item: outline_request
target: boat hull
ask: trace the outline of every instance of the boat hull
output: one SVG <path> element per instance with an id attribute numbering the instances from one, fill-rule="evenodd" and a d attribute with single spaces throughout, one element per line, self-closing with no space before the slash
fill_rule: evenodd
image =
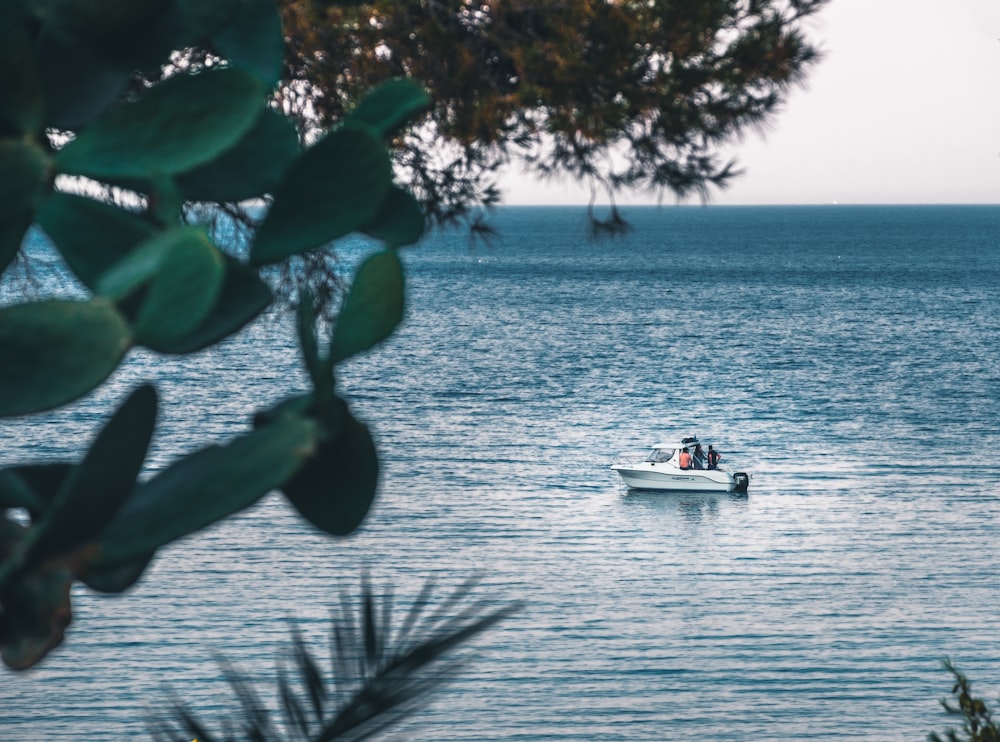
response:
<path id="1" fill-rule="evenodd" d="M 625 484 L 631 489 L 661 491 L 699 491 L 722 492 L 746 492 L 750 478 L 744 473 L 733 474 L 720 470 L 682 470 L 650 463 L 644 463 L 629 466 L 613 465 L 612 469 L 618 472 Z"/>

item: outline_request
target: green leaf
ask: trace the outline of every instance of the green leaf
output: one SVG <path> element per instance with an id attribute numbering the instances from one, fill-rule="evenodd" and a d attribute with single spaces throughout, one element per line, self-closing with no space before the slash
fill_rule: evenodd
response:
<path id="1" fill-rule="evenodd" d="M 225 446 L 205 448 L 179 461 L 136 489 L 102 537 L 100 557 L 94 567 L 101 570 L 137 560 L 166 544 L 198 530 L 251 505 L 264 495 L 286 482 L 315 451 L 318 432 L 316 423 L 300 417 L 288 417 L 237 439 Z"/>
<path id="2" fill-rule="evenodd" d="M 29 206 L 33 209 L 46 185 L 49 164 L 45 152 L 35 145 L 27 142 L 13 139 L 0 139 L 0 165 L 4 176 L 0 181 L 0 197 L 3 201 L 0 205 L 0 216 L 15 213 Z"/>
<path id="3" fill-rule="evenodd" d="M 38 223 L 51 239 L 69 267 L 85 286 L 93 290 L 102 274 L 127 255 L 139 244 L 154 234 L 152 226 L 140 217 L 110 204 L 73 194 L 53 192 L 44 199 L 37 215 Z"/>
<path id="4" fill-rule="evenodd" d="M 44 30 L 119 67 L 129 70 L 157 65 L 164 61 L 173 44 L 172 34 L 164 38 L 162 29 L 171 27 L 170 12 L 173 4 L 172 0 L 145 0 L 139 3 L 132 0 L 102 0 L 98 3 L 88 0 L 32 0 L 29 4 L 30 9 L 42 23 Z"/>
<path id="5" fill-rule="evenodd" d="M 251 252 L 251 261 L 256 264 L 272 263 L 315 248 L 358 229 L 375 217 L 391 185 L 391 164 L 386 148 L 375 131 L 369 127 L 347 126 L 329 134 L 313 147 L 303 152 L 290 167 L 275 194 L 274 203 L 257 233 Z"/>
<path id="6" fill-rule="evenodd" d="M 316 527 L 333 535 L 345 535 L 353 531 L 361 524 L 369 510 L 377 490 L 379 467 L 376 449 L 367 427 L 346 412 L 340 433 L 331 441 L 325 441 L 297 474 L 282 487 L 283 492 L 300 514 Z"/>
<path id="7" fill-rule="evenodd" d="M 0 417 L 44 411 L 72 401 L 93 389 L 111 374 L 131 345 L 131 333 L 124 319 L 109 300 L 97 298 L 89 301 L 52 300 L 16 305 L 0 309 L 0 372 Z"/>
<path id="8" fill-rule="evenodd" d="M 142 575 L 153 559 L 155 552 L 120 565 L 105 569 L 95 569 L 88 565 L 76 573 L 76 577 L 93 590 L 106 593 L 121 593 L 133 585 Z"/>
<path id="9" fill-rule="evenodd" d="M 0 469 L 0 510 L 12 508 L 24 508 L 32 512 L 41 512 L 45 504 L 37 497 L 23 477 L 13 468 Z"/>
<path id="10" fill-rule="evenodd" d="M 347 121 L 366 124 L 376 129 L 384 136 L 390 136 L 417 114 L 427 109 L 431 102 L 430 96 L 418 83 L 410 79 L 395 79 L 384 82 L 369 92 L 349 115 Z"/>
<path id="11" fill-rule="evenodd" d="M 184 222 L 183 212 L 184 200 L 173 177 L 168 175 L 154 174 L 149 183 L 149 192 L 148 211 L 152 220 L 161 225 L 173 225 Z"/>
<path id="12" fill-rule="evenodd" d="M 118 409 L 99 434 L 81 463 L 75 468 L 41 522 L 31 529 L 23 566 L 29 569 L 54 556 L 66 554 L 89 542 L 94 541 L 118 511 L 130 493 L 142 468 L 155 425 L 157 406 L 156 391 L 151 385 L 142 385 L 136 389 Z"/>
<path id="13" fill-rule="evenodd" d="M 98 284 L 101 293 L 121 301 L 145 285 L 147 290 L 133 324 L 135 341 L 155 350 L 172 345 L 182 340 L 198 327 L 209 315 L 221 290 L 225 275 L 222 253 L 214 246 L 203 229 L 196 227 L 180 227 L 156 235 L 142 244 L 102 276 Z"/>
<path id="14" fill-rule="evenodd" d="M 223 255 L 225 263 L 225 273 L 222 285 L 214 306 L 205 318 L 187 334 L 171 342 L 160 343 L 157 348 L 160 353 L 181 354 L 192 353 L 214 344 L 238 331 L 260 314 L 272 303 L 273 295 L 267 284 L 258 277 L 256 273 L 229 256 Z"/>
<path id="15" fill-rule="evenodd" d="M 72 575 L 67 569 L 60 568 L 21 576 L 12 583 L 5 586 L 2 598 L 4 613 L 3 630 L 0 634 L 0 652 L 5 663 L 14 670 L 24 670 L 34 665 L 63 640 L 65 628 L 71 621 L 70 594 Z"/>
<path id="16" fill-rule="evenodd" d="M 113 67 L 88 52 L 50 34 L 43 33 L 38 41 L 37 55 L 46 93 L 46 124 L 57 129 L 76 130 L 89 124 L 116 102 L 123 93 L 129 78 L 128 70 Z"/>
<path id="17" fill-rule="evenodd" d="M 17 136 L 30 133 L 41 133 L 44 127 L 45 97 L 41 74 L 36 57 L 32 38 L 28 30 L 27 19 L 15 3 L 5 2 L 0 5 L 0 136 Z"/>
<path id="18" fill-rule="evenodd" d="M 191 227 L 180 227 L 155 233 L 126 254 L 98 277 L 95 288 L 97 293 L 119 302 L 123 301 L 153 281 L 165 261 L 170 250 L 175 242 L 190 238 Z"/>
<path id="19" fill-rule="evenodd" d="M 257 412 L 254 417 L 253 422 L 254 428 L 270 425 L 287 418 L 312 417 L 315 412 L 314 394 L 308 393 L 287 398 L 282 400 L 273 406 Z"/>
<path id="20" fill-rule="evenodd" d="M 403 317 L 404 307 L 404 277 L 402 265 L 395 250 L 387 250 L 371 256 L 360 266 L 352 284 L 350 291 L 337 319 L 330 350 L 330 359 L 335 363 L 367 350 L 390 336 Z"/>
<path id="21" fill-rule="evenodd" d="M 227 23 L 231 22 L 244 0 L 213 0 L 213 2 L 204 2 L 204 0 L 176 0 L 176 5 L 183 19 L 183 23 L 194 42 L 202 42 L 208 39 L 217 32 Z"/>
<path id="22" fill-rule="evenodd" d="M 50 506 L 56 497 L 67 477 L 74 467 L 72 463 L 60 462 L 47 462 L 40 464 L 32 464 L 10 467 L 4 470 L 18 479 L 29 488 L 35 505 L 25 505 L 29 512 L 32 522 L 36 522 Z"/>
<path id="23" fill-rule="evenodd" d="M 213 34 L 211 41 L 217 51 L 233 63 L 253 73 L 269 91 L 281 80 L 284 43 L 281 21 L 276 5 L 272 0 L 245 0 L 239 4 L 239 10 L 220 30 Z"/>
<path id="24" fill-rule="evenodd" d="M 300 151 L 297 132 L 294 125 L 282 115 L 269 109 L 264 111 L 255 125 L 237 145 L 210 163 L 178 177 L 177 183 L 186 199 L 196 201 L 237 202 L 272 193 L 278 186 L 288 167 Z"/>
<path id="25" fill-rule="evenodd" d="M 31 223 L 31 215 L 25 215 L 18 219 L 8 219 L 0 222 L 0 276 L 15 258 L 19 250 L 25 234 Z"/>
<path id="26" fill-rule="evenodd" d="M 399 247 L 415 243 L 422 237 L 425 227 L 424 215 L 417 200 L 408 192 L 393 186 L 375 218 L 359 231 L 381 240 L 391 247 Z"/>
<path id="27" fill-rule="evenodd" d="M 28 531 L 28 526 L 17 521 L 10 517 L 5 513 L 0 513 L 0 595 L 2 595 L 4 587 L 17 575 L 18 571 L 10 557 L 18 553 Z M 0 623 L 0 637 L 3 633 L 2 623 Z"/>
<path id="28" fill-rule="evenodd" d="M 208 317 L 216 302 L 224 280 L 224 265 L 221 253 L 201 230 L 197 230 L 188 237 L 175 242 L 165 257 L 134 322 L 134 331 L 137 342 L 155 350 L 171 346 L 187 337 Z"/>
<path id="29" fill-rule="evenodd" d="M 181 173 L 208 163 L 239 142 L 255 124 L 263 108 L 263 87 L 249 73 L 233 68 L 210 70 L 192 75 L 179 75 L 149 89 L 137 100 L 117 106 L 57 153 L 55 161 L 60 172 L 98 178 L 140 178 Z"/>
<path id="30" fill-rule="evenodd" d="M 34 213 L 46 187 L 48 174 L 47 160 L 43 152 L 35 146 L 16 140 L 0 140 L 0 199 L 0 275 L 19 251 L 24 235 L 34 218 Z"/>

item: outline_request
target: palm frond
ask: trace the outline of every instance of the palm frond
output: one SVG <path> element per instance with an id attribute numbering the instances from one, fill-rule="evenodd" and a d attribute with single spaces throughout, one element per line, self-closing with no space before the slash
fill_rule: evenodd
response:
<path id="1" fill-rule="evenodd" d="M 276 708 L 280 710 L 280 725 L 251 682 L 234 666 L 220 658 L 223 673 L 239 704 L 239 713 L 223 721 L 223 730 L 216 735 L 183 704 L 173 698 L 166 713 L 148 720 L 154 741 L 196 737 L 203 742 L 287 741 L 317 742 L 372 739 L 416 710 L 429 696 L 456 675 L 468 659 L 454 654 L 455 650 L 521 608 L 518 602 L 500 606 L 471 595 L 479 580 L 474 577 L 438 599 L 433 581 L 426 583 L 400 622 L 395 621 L 392 594 L 387 588 L 378 598 L 364 575 L 359 600 L 353 601 L 341 595 L 339 609 L 332 620 L 330 666 L 326 674 L 311 654 L 299 629 L 292 626 L 290 651 L 278 661 Z"/>

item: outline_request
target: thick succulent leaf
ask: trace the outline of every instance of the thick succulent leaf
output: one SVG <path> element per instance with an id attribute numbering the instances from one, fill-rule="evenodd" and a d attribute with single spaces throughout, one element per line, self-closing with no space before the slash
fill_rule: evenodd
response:
<path id="1" fill-rule="evenodd" d="M 304 418 L 290 417 L 239 438 L 225 446 L 202 449 L 174 464 L 137 488 L 102 537 L 100 557 L 93 568 L 103 570 L 140 559 L 164 545 L 207 526 L 253 504 L 261 497 L 286 482 L 315 451 L 318 432 L 316 424 Z"/>
<path id="2" fill-rule="evenodd" d="M 0 276 L 16 257 L 25 234 L 31 223 L 31 215 L 22 215 L 21 217 L 0 222 Z"/>
<path id="3" fill-rule="evenodd" d="M 193 229 L 189 227 L 180 227 L 169 230 L 155 233 L 128 252 L 97 278 L 95 289 L 97 293 L 117 301 L 122 301 L 146 286 L 154 280 L 175 243 L 190 238 Z"/>
<path id="4" fill-rule="evenodd" d="M 18 252 L 24 235 L 34 218 L 34 213 L 46 187 L 47 179 L 47 160 L 43 152 L 35 146 L 16 140 L 0 140 L 0 238 L 0 274 L 4 270 Z"/>
<path id="5" fill-rule="evenodd" d="M 87 51 L 50 34 L 43 33 L 38 42 L 39 49 L 37 55 L 46 92 L 46 124 L 57 129 L 76 130 L 89 124 L 105 111 L 122 95 L 129 78 L 129 71 L 111 66 Z"/>
<path id="6" fill-rule="evenodd" d="M 390 336 L 403 317 L 404 307 L 404 277 L 402 265 L 395 250 L 387 250 L 371 256 L 359 267 L 346 300 L 336 321 L 329 357 L 335 363 L 367 350 Z"/>
<path id="7" fill-rule="evenodd" d="M 253 424 L 255 428 L 273 424 L 278 421 L 289 417 L 294 418 L 313 415 L 314 409 L 314 397 L 311 393 L 284 399 L 272 407 L 258 411 L 254 417 Z"/>
<path id="8" fill-rule="evenodd" d="M 239 69 L 223 68 L 192 75 L 179 75 L 149 89 L 137 100 L 117 106 L 57 153 L 55 161 L 60 172 L 98 178 L 139 178 L 182 173 L 208 163 L 238 143 L 254 125 L 263 109 L 263 88 L 253 76 Z"/>
<path id="9" fill-rule="evenodd" d="M 44 503 L 37 497 L 28 484 L 15 468 L 11 467 L 0 470 L 0 511 L 11 508 L 23 508 L 33 512 L 41 512 L 44 508 Z"/>
<path id="10" fill-rule="evenodd" d="M 19 551 L 24 538 L 28 531 L 28 526 L 21 523 L 9 517 L 4 513 L 0 513 L 0 592 L 4 585 L 9 582 L 11 578 L 16 577 L 17 571 L 9 560 L 11 556 Z M 0 625 L 0 637 L 4 631 Z"/>
<path id="11" fill-rule="evenodd" d="M 29 5 L 31 10 L 42 23 L 46 31 L 119 67 L 129 70 L 157 65 L 164 60 L 172 45 L 169 40 L 163 39 L 162 28 L 171 25 L 169 15 L 173 4 L 172 0 L 106 0 L 96 3 L 91 0 L 32 0 Z"/>
<path id="12" fill-rule="evenodd" d="M 204 2 L 204 0 L 176 0 L 184 25 L 188 30 L 189 35 L 196 41 L 204 41 L 220 30 L 225 24 L 230 22 L 245 0 L 213 0 L 213 2 Z"/>
<path id="13" fill-rule="evenodd" d="M 284 42 L 280 16 L 273 0 L 244 0 L 235 15 L 212 36 L 211 43 L 219 53 L 234 64 L 246 69 L 256 76 L 268 91 L 281 79 Z"/>
<path id="14" fill-rule="evenodd" d="M 131 252 L 135 247 L 153 234 L 153 227 L 140 217 L 110 204 L 73 194 L 53 192 L 44 199 L 36 217 L 38 223 L 51 239 L 69 267 L 85 286 L 94 291 L 101 275 Z"/>
<path id="15" fill-rule="evenodd" d="M 68 476 L 75 466 L 65 462 L 45 462 L 47 463 L 22 465 L 9 468 L 5 470 L 17 477 L 28 486 L 37 505 L 33 507 L 27 506 L 32 522 L 37 522 L 55 500 Z"/>
<path id="16" fill-rule="evenodd" d="M 75 576 L 82 582 L 93 590 L 106 593 L 121 593 L 137 582 L 151 562 L 155 554 L 150 554 L 126 563 L 106 569 L 93 569 L 88 565 L 83 569 L 77 572 Z"/>
<path id="17" fill-rule="evenodd" d="M 225 271 L 223 282 L 215 303 L 208 315 L 190 332 L 174 341 L 159 344 L 156 349 L 161 353 L 180 354 L 192 353 L 207 347 L 235 333 L 263 312 L 272 303 L 273 295 L 268 286 L 256 273 L 229 256 L 224 255 Z"/>
<path id="18" fill-rule="evenodd" d="M 134 323 L 134 331 L 137 342 L 156 350 L 171 346 L 189 335 L 207 318 L 215 305 L 225 278 L 224 262 L 221 253 L 201 230 L 190 230 L 187 237 L 174 242 L 152 283 Z"/>
<path id="19" fill-rule="evenodd" d="M 0 6 L 0 136 L 17 136 L 30 133 L 40 133 L 44 127 L 45 97 L 42 79 L 26 18 L 17 4 L 4 1 Z"/>
<path id="20" fill-rule="evenodd" d="M 66 569 L 61 568 L 22 575 L 12 583 L 6 584 L 0 597 L 4 609 L 2 629 L 0 636 L 0 652 L 5 663 L 14 670 L 24 670 L 34 665 L 63 640 L 65 628 L 71 621 L 70 597 L 71 573 Z"/>
<path id="21" fill-rule="evenodd" d="M 331 441 L 325 441 L 316 453 L 282 489 L 291 503 L 314 526 L 333 535 L 345 535 L 352 532 L 361 524 L 369 510 L 377 490 L 379 467 L 375 446 L 367 427 L 347 413 L 340 434 Z"/>
<path id="22" fill-rule="evenodd" d="M 74 400 L 91 390 L 107 378 L 131 345 L 131 333 L 124 319 L 111 302 L 100 297 L 89 301 L 51 300 L 0 308 L 0 375 L 0 417 L 25 414 L 47 410 Z"/>
<path id="23" fill-rule="evenodd" d="M 274 203 L 257 233 L 251 252 L 251 260 L 257 264 L 271 263 L 313 249 L 360 228 L 375 217 L 391 185 L 391 165 L 388 153 L 377 132 L 369 127 L 347 126 L 331 133 L 311 148 L 303 152 L 289 168 L 275 194 Z"/>
<path id="24" fill-rule="evenodd" d="M 164 225 L 173 225 L 184 222 L 183 215 L 184 200 L 173 177 L 169 175 L 157 174 L 149 181 L 149 188 L 147 192 L 149 196 L 148 209 L 151 218 L 158 223 Z"/>
<path id="25" fill-rule="evenodd" d="M 424 215 L 418 202 L 409 192 L 393 186 L 374 219 L 359 230 L 381 240 L 391 247 L 399 247 L 415 243 L 423 236 L 425 225 Z"/>
<path id="26" fill-rule="evenodd" d="M 155 425 L 157 406 L 156 391 L 151 385 L 144 385 L 137 388 L 118 409 L 99 434 L 80 464 L 75 468 L 41 522 L 30 531 L 31 536 L 24 558 L 24 568 L 30 568 L 56 555 L 66 554 L 95 539 L 117 512 L 131 491 L 142 468 Z"/>
<path id="27" fill-rule="evenodd" d="M 374 128 L 384 136 L 391 135 L 417 114 L 427 109 L 431 102 L 430 96 L 419 84 L 410 79 L 397 79 L 384 82 L 367 94 L 349 115 L 348 121 L 366 124 Z"/>
<path id="28" fill-rule="evenodd" d="M 132 324 L 136 342 L 157 350 L 161 347 L 170 347 L 190 334 L 208 317 L 218 298 L 225 276 L 223 256 L 200 227 L 180 227 L 156 235 L 139 246 L 100 278 L 98 286 L 101 293 L 121 301 L 143 286 L 147 290 Z"/>
<path id="29" fill-rule="evenodd" d="M 255 125 L 235 147 L 208 164 L 178 177 L 177 182 L 181 192 L 189 201 L 237 202 L 272 193 L 276 189 L 288 167 L 300 151 L 297 132 L 291 121 L 269 109 L 264 111 Z"/>

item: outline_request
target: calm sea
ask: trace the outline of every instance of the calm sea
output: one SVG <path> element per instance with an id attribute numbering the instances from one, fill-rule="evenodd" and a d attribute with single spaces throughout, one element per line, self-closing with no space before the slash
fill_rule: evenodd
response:
<path id="1" fill-rule="evenodd" d="M 463 232 L 437 234 L 404 255 L 410 284 L 407 322 L 389 343 L 341 371 L 340 389 L 375 432 L 385 467 L 380 496 L 364 528 L 346 540 L 314 534 L 278 497 L 165 551 L 141 583 L 123 599 L 77 590 L 68 642 L 31 673 L 0 672 L 0 740 L 143 739 L 146 709 L 162 706 L 169 688 L 210 720 L 233 705 L 214 654 L 220 653 L 266 684 L 294 621 L 324 657 L 331 609 L 343 594 L 355 595 L 364 570 L 404 606 L 430 577 L 446 587 L 481 573 L 478 595 L 497 602 L 524 600 L 524 610 L 478 640 L 466 671 L 390 738 L 404 740 L 918 740 L 949 725 L 938 704 L 951 685 L 939 662 L 950 656 L 989 700 L 1000 693 L 1000 207 L 629 208 L 635 231 L 621 240 L 589 242 L 582 208 L 506 207 L 495 216 L 501 235 L 492 247 L 470 244 Z M 182 359 L 136 354 L 106 389 L 59 414 L 0 423 L 0 463 L 76 455 L 110 408 L 140 379 L 155 380 L 167 404 L 150 465 L 163 466 L 173 455 L 246 430 L 252 411 L 304 387 L 288 327 L 275 320 L 259 324 L 217 349 Z M 753 474 L 749 495 L 631 493 L 607 467 L 615 454 L 694 432 L 720 446 L 726 463 Z M 53 267 L 40 253 L 34 269 L 43 279 Z M 345 266 L 360 248 L 346 247 Z"/>

